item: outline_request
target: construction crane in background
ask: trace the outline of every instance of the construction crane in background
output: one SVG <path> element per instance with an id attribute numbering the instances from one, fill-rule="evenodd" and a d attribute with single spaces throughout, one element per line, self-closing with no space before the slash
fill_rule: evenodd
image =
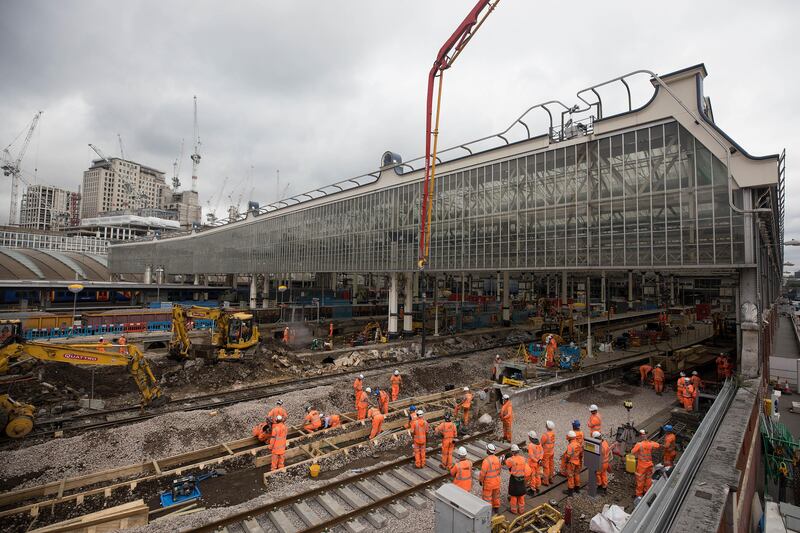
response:
<path id="1" fill-rule="evenodd" d="M 426 103 L 425 176 L 421 209 L 419 243 L 419 269 L 424 270 L 429 258 L 432 207 L 435 182 L 435 175 L 442 92 L 442 82 L 444 71 L 450 68 L 471 39 L 499 2 L 499 0 L 479 0 L 470 12 L 440 49 L 429 73 L 427 89 Z M 432 128 L 434 85 L 439 81 L 435 109 L 435 122 Z"/>
<path id="2" fill-rule="evenodd" d="M 200 163 L 201 157 L 199 153 L 199 149 L 201 144 L 200 140 L 197 113 L 197 97 L 194 95 L 194 151 L 189 158 L 192 160 L 192 184 L 191 191 L 197 191 L 198 169 Z"/>
<path id="3" fill-rule="evenodd" d="M 180 151 L 179 155 L 173 163 L 173 171 L 172 186 L 175 191 L 177 191 L 181 184 L 179 177 L 182 162 L 184 153 L 184 139 L 182 139 L 180 146 Z"/>
<path id="4" fill-rule="evenodd" d="M 215 196 L 210 197 L 207 201 L 207 206 L 210 212 L 206 214 L 207 222 L 212 224 L 217 221 L 216 212 L 219 206 L 219 203 L 223 196 L 225 188 L 229 179 L 230 178 L 226 176 L 223 181 L 219 191 Z M 213 209 L 211 208 L 211 204 L 215 197 L 217 201 Z"/>
<path id="5" fill-rule="evenodd" d="M 17 225 L 18 202 L 21 167 L 21 163 L 29 145 L 35 129 L 43 112 L 39 111 L 34 116 L 28 128 L 27 133 L 17 154 L 16 158 L 12 156 L 10 150 L 12 145 L 16 142 L 16 138 L 7 146 L 3 149 L 0 167 L 5 176 L 11 176 L 11 195 L 8 225 Z"/>
<path id="6" fill-rule="evenodd" d="M 121 134 L 118 133 L 117 135 L 119 143 L 120 153 L 120 158 L 124 160 L 125 160 L 125 156 L 123 142 L 121 135 Z"/>

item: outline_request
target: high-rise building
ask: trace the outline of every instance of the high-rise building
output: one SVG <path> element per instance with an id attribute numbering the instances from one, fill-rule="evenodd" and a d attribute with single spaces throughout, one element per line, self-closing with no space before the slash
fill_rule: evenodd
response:
<path id="1" fill-rule="evenodd" d="M 81 204 L 81 218 L 90 218 L 109 212 L 117 212 L 121 210 L 135 210 L 145 208 L 163 209 L 164 205 L 165 190 L 167 190 L 164 173 L 158 170 L 130 161 L 117 158 L 93 160 L 91 168 L 84 172 L 83 183 L 83 192 Z"/>
<path id="2" fill-rule="evenodd" d="M 43 230 L 59 230 L 71 226 L 78 225 L 80 220 L 80 194 L 55 187 L 46 185 L 30 185 L 22 198 L 20 213 L 20 226 L 24 228 Z"/>
<path id="3" fill-rule="evenodd" d="M 199 203 L 198 191 L 187 191 L 178 192 L 166 191 L 165 208 L 177 212 L 177 218 L 181 227 L 185 229 L 190 229 L 194 226 L 199 226 L 201 222 L 202 209 Z"/>

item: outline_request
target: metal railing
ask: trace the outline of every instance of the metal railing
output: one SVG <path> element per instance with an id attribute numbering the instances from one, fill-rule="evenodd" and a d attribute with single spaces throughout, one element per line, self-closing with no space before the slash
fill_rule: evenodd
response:
<path id="1" fill-rule="evenodd" d="M 637 505 L 623 529 L 621 533 L 658 533 L 667 531 L 674 520 L 709 449 L 725 415 L 737 392 L 737 387 L 733 380 L 727 380 L 668 478 L 663 477 L 656 481 Z"/>
<path id="2" fill-rule="evenodd" d="M 86 253 L 98 255 L 108 255 L 108 240 L 85 236 L 74 236 L 43 234 L 20 231 L 0 231 L 0 247 L 13 248 L 21 248 L 53 251 Z"/>

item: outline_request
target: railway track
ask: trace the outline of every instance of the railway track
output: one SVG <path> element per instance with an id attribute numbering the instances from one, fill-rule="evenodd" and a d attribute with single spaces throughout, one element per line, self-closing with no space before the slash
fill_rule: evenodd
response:
<path id="1" fill-rule="evenodd" d="M 363 373 L 367 375 L 382 370 L 415 366 L 432 366 L 438 364 L 443 360 L 453 359 L 491 350 L 517 346 L 526 340 L 517 340 L 513 342 L 502 342 L 494 346 L 478 348 L 445 354 L 432 358 L 422 358 L 410 361 L 385 363 L 364 368 L 343 371 L 321 375 L 302 378 L 288 378 L 275 382 L 246 387 L 239 389 L 194 396 L 189 398 L 169 400 L 164 406 L 144 410 L 138 406 L 123 407 L 42 420 L 37 420 L 34 429 L 26 438 L 52 438 L 68 436 L 91 430 L 126 425 L 147 420 L 157 416 L 176 412 L 215 409 L 239 403 L 269 398 L 295 391 L 300 386 L 310 388 L 335 384 L 345 377 L 350 377 Z"/>

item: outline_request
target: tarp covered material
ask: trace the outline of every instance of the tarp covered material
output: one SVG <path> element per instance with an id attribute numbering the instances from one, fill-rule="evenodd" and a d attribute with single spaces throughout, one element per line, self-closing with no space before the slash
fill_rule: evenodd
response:
<path id="1" fill-rule="evenodd" d="M 81 223 L 81 227 L 106 226 L 139 226 L 172 229 L 180 229 L 180 225 L 179 221 L 164 219 L 150 216 L 128 215 L 111 215 L 105 216 L 82 219 Z"/>
<path id="2" fill-rule="evenodd" d="M 601 533 L 619 533 L 623 528 L 630 516 L 622 507 L 615 505 L 604 505 L 602 512 L 594 516 L 590 522 L 590 531 Z"/>

